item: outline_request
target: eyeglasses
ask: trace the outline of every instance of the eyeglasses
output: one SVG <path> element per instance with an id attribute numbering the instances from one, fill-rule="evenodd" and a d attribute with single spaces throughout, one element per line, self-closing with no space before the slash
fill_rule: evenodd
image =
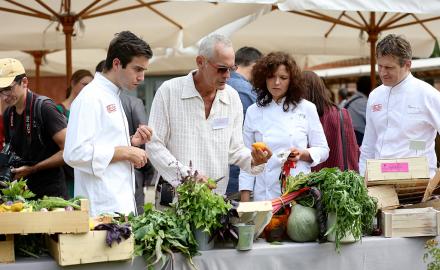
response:
<path id="1" fill-rule="evenodd" d="M 230 72 L 236 71 L 238 67 L 236 66 L 238 65 L 235 65 L 231 67 L 230 67 L 219 65 L 212 63 L 208 60 L 206 61 L 213 67 L 217 69 L 217 72 L 223 74 L 229 71 Z"/>
<path id="2" fill-rule="evenodd" d="M 18 84 L 16 83 L 13 84 L 9 86 L 4 88 L 0 88 L 0 95 L 7 96 L 9 96 L 12 92 L 12 88 L 16 85 Z"/>

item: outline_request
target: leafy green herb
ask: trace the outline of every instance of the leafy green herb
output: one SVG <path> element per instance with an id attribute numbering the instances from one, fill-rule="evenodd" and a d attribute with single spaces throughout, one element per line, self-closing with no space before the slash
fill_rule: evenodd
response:
<path id="1" fill-rule="evenodd" d="M 317 172 L 311 173 L 307 175 L 301 174 L 294 177 L 289 177 L 287 183 L 287 189 L 289 192 L 305 186 L 316 186 L 321 193 L 323 206 L 326 213 L 333 213 L 337 215 L 336 222 L 332 227 L 328 229 L 326 234 L 335 233 L 335 239 L 336 249 L 339 250 L 341 239 L 351 233 L 355 239 L 360 239 L 363 233 L 371 233 L 373 220 L 376 214 L 376 207 L 377 203 L 376 199 L 369 196 L 363 177 L 353 171 L 348 171 L 342 172 L 336 168 L 325 168 Z"/>
<path id="2" fill-rule="evenodd" d="M 163 212 L 153 209 L 153 204 L 146 204 L 144 208 L 145 210 L 144 214 L 136 217 L 132 215 L 129 218 L 136 243 L 135 248 L 135 255 L 144 256 L 149 269 L 153 269 L 153 266 L 162 260 L 162 266 L 166 263 L 167 259 L 166 253 L 173 257 L 173 252 L 180 251 L 184 256 L 188 258 L 191 264 L 193 264 L 191 258 L 197 254 L 197 244 L 192 233 L 189 223 L 179 218 L 171 208 Z"/>
<path id="3" fill-rule="evenodd" d="M 26 200 L 35 196 L 35 194 L 31 192 L 28 188 L 26 182 L 28 181 L 21 179 L 10 182 L 9 181 L 3 182 L 6 186 L 6 188 L 0 190 L 2 194 L 1 199 L 4 201 L 20 201 L 25 202 Z"/>
<path id="4" fill-rule="evenodd" d="M 228 210 L 232 207 L 222 196 L 215 193 L 210 189 L 206 183 L 201 183 L 194 180 L 189 180 L 177 187 L 178 199 L 176 206 L 176 211 L 178 215 L 182 216 L 185 222 L 192 225 L 196 229 L 202 229 L 210 234 L 216 229 L 222 226 L 220 219 L 222 216 L 227 214 Z"/>
<path id="5" fill-rule="evenodd" d="M 45 209 L 50 210 L 56 208 L 64 208 L 68 206 L 74 207 L 72 208 L 77 210 L 81 210 L 80 203 L 80 198 L 76 197 L 69 200 L 64 200 L 63 198 L 57 197 L 52 197 L 44 196 L 43 198 L 38 200 L 32 203 L 34 210 L 37 211 L 41 210 L 43 208 L 47 208 Z"/>

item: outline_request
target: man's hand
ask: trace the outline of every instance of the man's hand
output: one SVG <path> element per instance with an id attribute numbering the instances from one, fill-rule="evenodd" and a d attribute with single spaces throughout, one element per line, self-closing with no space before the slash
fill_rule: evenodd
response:
<path id="1" fill-rule="evenodd" d="M 252 159 L 252 166 L 257 166 L 265 163 L 269 160 L 272 155 L 271 149 L 267 148 L 263 150 L 254 148 L 252 148 L 252 153 L 251 151 Z"/>
<path id="2" fill-rule="evenodd" d="M 22 166 L 18 168 L 15 168 L 11 169 L 11 172 L 14 173 L 14 180 L 24 178 L 29 175 L 36 172 L 32 166 Z"/>
<path id="3" fill-rule="evenodd" d="M 139 146 L 144 144 L 151 140 L 151 137 L 153 132 L 151 128 L 145 125 L 139 125 L 139 126 L 136 131 L 131 140 L 131 144 L 134 146 Z"/>
<path id="4" fill-rule="evenodd" d="M 250 200 L 251 191 L 249 190 L 241 190 L 240 193 L 240 201 L 243 202 L 249 202 Z"/>
<path id="5" fill-rule="evenodd" d="M 133 164 L 135 168 L 140 168 L 144 166 L 147 162 L 147 154 L 145 150 L 137 147 L 128 147 L 127 150 L 128 157 L 128 161 L 132 163 Z"/>

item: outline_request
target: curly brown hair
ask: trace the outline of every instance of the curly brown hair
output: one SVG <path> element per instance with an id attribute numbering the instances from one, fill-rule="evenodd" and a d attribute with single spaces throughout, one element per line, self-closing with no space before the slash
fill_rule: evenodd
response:
<path id="1" fill-rule="evenodd" d="M 304 81 L 300 69 L 293 58 L 289 54 L 282 52 L 273 52 L 258 60 L 252 70 L 252 83 L 257 94 L 257 105 L 263 107 L 269 104 L 273 98 L 267 87 L 266 80 L 274 74 L 279 66 L 284 65 L 289 75 L 290 80 L 288 89 L 285 95 L 285 99 L 283 105 L 283 109 L 286 113 L 290 108 L 294 109 L 301 100 L 305 89 Z"/>

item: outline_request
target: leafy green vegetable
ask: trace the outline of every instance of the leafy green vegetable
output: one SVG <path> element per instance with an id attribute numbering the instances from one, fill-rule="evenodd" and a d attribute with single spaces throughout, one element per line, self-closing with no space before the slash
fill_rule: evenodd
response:
<path id="1" fill-rule="evenodd" d="M 64 200 L 63 198 L 57 197 L 51 197 L 45 196 L 37 201 L 36 201 L 32 203 L 33 207 L 35 211 L 39 211 L 40 209 L 45 208 L 49 210 L 56 208 L 63 208 L 67 206 L 70 206 L 77 210 L 81 210 L 80 203 L 80 198 L 76 197 L 69 200 Z"/>
<path id="2" fill-rule="evenodd" d="M 294 241 L 299 242 L 307 242 L 314 241 L 318 238 L 319 232 L 319 227 L 316 210 L 314 208 L 303 206 L 299 204 L 292 205 L 292 211 L 288 218 L 287 227 L 287 233 L 290 238 Z"/>
<path id="3" fill-rule="evenodd" d="M 144 256 L 150 270 L 153 266 L 162 260 L 162 267 L 166 262 L 167 258 L 165 254 L 172 255 L 174 251 L 180 251 L 183 255 L 189 259 L 191 264 L 193 264 L 191 258 L 197 254 L 197 244 L 192 233 L 189 223 L 178 217 L 172 209 L 168 209 L 163 212 L 153 209 L 153 204 L 146 204 L 144 208 L 145 210 L 144 214 L 136 217 L 132 215 L 129 218 L 136 243 L 135 248 L 135 255 Z"/>
<path id="4" fill-rule="evenodd" d="M 321 191 L 322 197 L 322 203 L 326 213 L 335 213 L 337 217 L 336 222 L 332 227 L 328 229 L 326 234 L 335 233 L 335 244 L 338 251 L 340 247 L 341 239 L 351 233 L 355 239 L 360 239 L 363 233 L 371 233 L 373 220 L 376 214 L 376 207 L 377 203 L 376 199 L 369 196 L 362 176 L 353 171 L 346 171 L 342 172 L 336 168 L 324 168 L 318 172 L 314 172 L 307 175 L 301 174 L 294 177 L 289 177 L 287 183 L 289 190 L 293 190 L 307 186 L 315 186 Z"/>
<path id="5" fill-rule="evenodd" d="M 373 220 L 376 214 L 377 208 L 377 203 L 376 199 L 369 196 L 363 177 L 353 171 L 346 171 L 342 172 L 336 168 L 325 168 L 318 172 L 309 174 L 310 185 L 316 185 L 322 193 L 322 200 L 326 213 L 335 213 L 337 217 L 335 225 L 328 229 L 327 234 L 331 233 L 335 233 L 335 239 L 336 247 L 339 251 L 340 245 L 340 240 L 350 233 L 354 236 L 354 238 L 359 240 L 364 232 L 371 232 L 372 228 Z"/>
<path id="6" fill-rule="evenodd" d="M 222 226 L 221 219 L 222 216 L 227 214 L 228 210 L 233 206 L 224 200 L 223 196 L 216 194 L 210 189 L 206 183 L 201 183 L 194 180 L 189 180 L 177 187 L 178 199 L 176 206 L 176 213 L 183 218 L 185 222 L 192 225 L 196 229 L 201 229 L 211 234 L 212 231 Z"/>
<path id="7" fill-rule="evenodd" d="M 35 196 L 35 194 L 31 192 L 28 188 L 26 184 L 27 180 L 19 179 L 21 180 L 15 180 L 11 182 L 7 181 L 3 183 L 6 184 L 6 188 L 0 190 L 2 194 L 1 199 L 4 201 L 20 201 L 25 202 L 26 200 Z"/>

